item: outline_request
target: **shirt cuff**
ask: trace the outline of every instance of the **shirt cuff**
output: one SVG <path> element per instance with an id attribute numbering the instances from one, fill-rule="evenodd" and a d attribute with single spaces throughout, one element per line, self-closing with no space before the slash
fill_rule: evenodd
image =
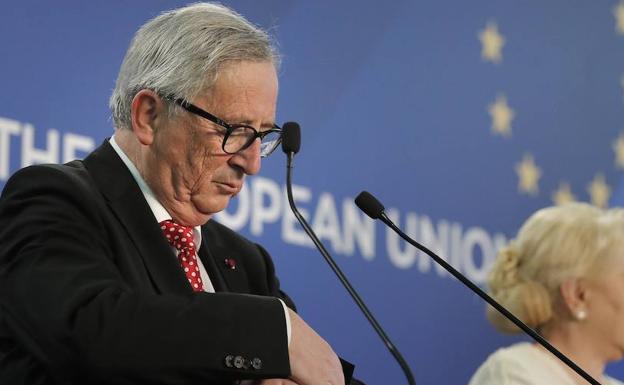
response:
<path id="1" fill-rule="evenodd" d="M 280 302 L 282 305 L 284 312 L 286 324 L 287 336 L 288 346 L 290 345 L 291 337 L 291 323 L 289 314 L 288 309 L 284 301 L 278 298 Z"/>

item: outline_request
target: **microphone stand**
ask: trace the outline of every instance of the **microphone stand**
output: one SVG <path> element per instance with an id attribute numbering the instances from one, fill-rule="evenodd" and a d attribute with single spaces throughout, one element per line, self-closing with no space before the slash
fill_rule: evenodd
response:
<path id="1" fill-rule="evenodd" d="M 330 255 L 296 207 L 292 192 L 292 187 L 291 176 L 293 167 L 292 162 L 294 155 L 293 151 L 287 151 L 287 194 L 290 207 L 293 213 L 303 228 L 338 278 L 348 292 L 356 303 L 367 319 L 401 367 L 410 385 L 416 385 L 413 375 L 408 365 L 398 350 L 391 341 L 373 315 L 355 290 L 351 285 L 346 277 Z"/>

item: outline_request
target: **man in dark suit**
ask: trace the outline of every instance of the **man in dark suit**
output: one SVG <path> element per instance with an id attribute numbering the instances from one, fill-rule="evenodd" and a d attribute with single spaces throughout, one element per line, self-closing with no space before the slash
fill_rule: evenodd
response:
<path id="1" fill-rule="evenodd" d="M 270 257 L 264 249 L 209 219 L 224 208 L 242 186 L 244 177 L 259 172 L 261 157 L 269 155 L 279 143 L 281 132 L 274 122 L 277 93 L 277 56 L 266 34 L 229 9 L 213 4 L 197 4 L 160 15 L 143 26 L 137 33 L 124 59 L 110 104 L 116 128 L 114 135 L 84 160 L 61 165 L 32 166 L 18 171 L 7 183 L 0 202 L 0 384 L 231 384 L 245 379 L 264 384 L 341 385 L 345 382 L 339 360 L 329 345 L 297 316 L 291 301 L 280 290 Z"/>

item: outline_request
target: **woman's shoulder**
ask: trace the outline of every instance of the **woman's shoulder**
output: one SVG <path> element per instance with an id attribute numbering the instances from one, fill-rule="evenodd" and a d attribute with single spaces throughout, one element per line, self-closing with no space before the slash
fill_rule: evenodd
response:
<path id="1" fill-rule="evenodd" d="M 609 385 L 624 385 L 624 382 L 618 380 L 607 376 L 608 383 L 606 384 Z"/>
<path id="2" fill-rule="evenodd" d="M 565 384 L 565 377 L 560 376 L 559 370 L 548 363 L 549 360 L 545 360 L 542 352 L 530 343 L 526 342 L 522 342 L 506 347 L 500 348 L 489 356 L 476 372 L 470 381 L 470 385 L 485 385 L 524 384 L 528 385 L 533 384 L 542 384 L 547 381 L 552 384 Z"/>
<path id="3" fill-rule="evenodd" d="M 518 367 L 533 366 L 535 361 L 539 361 L 541 359 L 539 351 L 531 343 L 525 342 L 521 342 L 509 346 L 500 348 L 489 356 L 485 363 L 489 363 L 493 365 L 504 365 L 512 367 Z"/>
<path id="4" fill-rule="evenodd" d="M 522 357 L 527 356 L 531 357 L 535 355 L 535 347 L 532 343 L 526 342 L 519 342 L 512 345 L 504 347 L 499 348 L 498 350 L 491 354 L 491 356 L 512 357 Z"/>

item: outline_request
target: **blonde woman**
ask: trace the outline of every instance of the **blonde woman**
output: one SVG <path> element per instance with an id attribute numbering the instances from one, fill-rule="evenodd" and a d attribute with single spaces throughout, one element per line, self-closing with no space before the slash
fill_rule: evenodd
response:
<path id="1" fill-rule="evenodd" d="M 624 209 L 602 210 L 586 204 L 576 203 L 539 210 L 526 221 L 513 241 L 499 253 L 488 280 L 491 295 L 524 322 L 536 330 L 558 349 L 574 361 L 603 385 L 624 384 L 606 375 L 604 370 L 607 363 L 621 359 L 624 354 Z M 536 343 L 522 342 L 498 350 L 485 361 L 471 379 L 470 385 L 531 385 L 535 384 L 562 385 L 588 384 L 584 380 L 549 352 Z M 520 332 L 513 324 L 505 319 L 494 308 L 488 308 L 488 318 L 498 330 L 509 333 Z"/>

